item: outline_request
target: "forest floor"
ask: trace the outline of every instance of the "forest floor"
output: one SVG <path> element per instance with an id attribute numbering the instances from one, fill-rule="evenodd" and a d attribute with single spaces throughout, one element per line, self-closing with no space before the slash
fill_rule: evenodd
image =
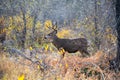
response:
<path id="1" fill-rule="evenodd" d="M 95 55 L 93 55 L 89 57 L 85 57 L 83 58 L 76 55 L 71 55 L 73 54 L 66 53 L 64 58 L 60 58 L 60 54 L 59 54 L 56 52 L 52 53 L 48 52 L 43 52 L 33 58 L 34 57 L 30 57 L 31 60 L 23 58 L 23 57 L 17 55 L 11 56 L 8 53 L 8 52 L 1 51 L 0 54 L 0 80 L 120 80 L 120 73 L 115 73 L 114 71 L 110 70 L 109 69 L 109 59 L 108 55 L 105 55 L 105 53 L 101 51 L 96 52 Z M 24 53 L 25 55 L 29 57 L 30 56 L 26 53 Z"/>

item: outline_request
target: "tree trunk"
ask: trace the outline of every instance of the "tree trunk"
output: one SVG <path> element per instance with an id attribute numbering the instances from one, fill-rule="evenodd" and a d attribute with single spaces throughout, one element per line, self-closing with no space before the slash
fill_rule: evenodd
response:
<path id="1" fill-rule="evenodd" d="M 21 35 L 21 44 L 20 44 L 23 50 L 25 47 L 26 35 L 26 31 L 27 33 L 26 28 L 26 12 L 24 8 L 26 6 L 22 6 L 20 3 L 20 6 L 23 18 L 24 25 Z"/>
<path id="2" fill-rule="evenodd" d="M 116 28 L 118 36 L 117 34 L 117 37 L 118 42 L 117 49 L 117 58 L 120 62 L 120 0 L 117 0 L 116 5 L 116 18 L 117 24 Z"/>
<path id="3" fill-rule="evenodd" d="M 3 43 L 4 42 L 6 38 L 6 34 L 5 27 L 3 21 L 0 21 L 0 43 Z"/>
<path id="4" fill-rule="evenodd" d="M 34 46 L 35 36 L 36 38 L 35 33 L 35 31 L 37 19 L 37 15 L 36 13 L 33 17 L 33 25 L 32 30 L 31 41 L 32 41 L 31 46 Z"/>
<path id="5" fill-rule="evenodd" d="M 117 53 L 116 58 L 110 61 L 110 69 L 112 69 L 116 71 L 116 72 L 120 71 L 120 0 L 116 0 L 116 6 L 115 4 L 116 8 L 116 20 L 117 26 L 116 24 L 117 37 L 117 42 L 118 40 L 117 47 Z"/>
<path id="6" fill-rule="evenodd" d="M 32 30 L 34 36 L 36 24 L 37 18 L 37 14 L 35 14 L 33 20 L 33 25 Z"/>
<path id="7" fill-rule="evenodd" d="M 22 33 L 22 40 L 21 38 L 22 42 L 22 45 L 21 45 L 24 50 L 25 46 L 26 36 L 26 20 L 25 13 L 23 13 L 23 15 L 24 27 Z"/>
<path id="8" fill-rule="evenodd" d="M 98 9 L 99 5 L 97 3 L 98 0 L 95 0 L 94 3 L 95 7 L 93 8 L 95 9 L 94 16 L 94 21 L 95 33 L 94 31 L 95 35 L 95 40 L 94 41 L 96 48 L 96 50 L 99 50 L 100 48 L 100 40 L 98 36 L 99 36 L 99 30 L 98 26 L 99 28 L 98 24 L 99 24 L 98 20 L 99 14 L 98 16 L 99 11 L 99 7 Z"/>

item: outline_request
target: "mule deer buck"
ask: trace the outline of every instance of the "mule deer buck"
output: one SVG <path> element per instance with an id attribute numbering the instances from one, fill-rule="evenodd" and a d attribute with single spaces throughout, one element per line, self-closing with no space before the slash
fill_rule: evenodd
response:
<path id="1" fill-rule="evenodd" d="M 86 57 L 84 56 L 89 55 L 88 51 L 87 50 L 88 44 L 86 39 L 84 38 L 70 39 L 64 39 L 58 38 L 56 34 L 57 34 L 57 28 L 56 30 L 57 26 L 57 22 L 56 24 L 52 26 L 53 31 L 47 35 L 46 34 L 45 39 L 49 40 L 51 43 L 52 41 L 52 43 L 58 50 L 63 49 L 67 52 L 70 53 L 74 53 L 78 51 L 82 53 L 82 56 Z M 65 52 L 64 54 L 63 52 L 62 56 L 64 57 Z M 49 26 L 48 28 L 50 28 Z"/>

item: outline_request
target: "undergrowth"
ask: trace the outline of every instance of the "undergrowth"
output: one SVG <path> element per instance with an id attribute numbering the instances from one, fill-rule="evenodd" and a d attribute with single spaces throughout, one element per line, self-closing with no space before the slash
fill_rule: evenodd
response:
<path id="1" fill-rule="evenodd" d="M 23 58 L 19 56 L 15 57 L 9 57 L 9 55 L 5 52 L 1 52 L 0 55 L 0 80 L 119 80 L 120 76 L 120 75 L 118 72 L 117 74 L 112 71 L 109 70 L 109 64 L 108 55 L 104 55 L 106 54 L 101 51 L 97 51 L 93 56 L 85 58 L 82 58 L 75 55 L 71 55 L 68 53 L 67 52 L 65 56 L 62 60 L 59 56 L 60 55 L 56 55 L 57 51 L 56 53 L 44 53 L 42 54 L 42 58 L 38 60 L 38 63 L 33 63 L 30 61 Z"/>

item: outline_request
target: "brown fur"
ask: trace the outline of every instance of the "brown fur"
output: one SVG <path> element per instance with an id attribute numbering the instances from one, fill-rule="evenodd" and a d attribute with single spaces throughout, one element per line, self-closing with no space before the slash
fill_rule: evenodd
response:
<path id="1" fill-rule="evenodd" d="M 66 51 L 70 53 L 74 53 L 78 51 L 82 53 L 83 56 L 87 55 L 85 54 L 89 55 L 88 51 L 87 50 L 88 44 L 86 39 L 84 38 L 70 39 L 63 39 L 59 38 L 56 36 L 57 32 L 57 30 L 54 30 L 54 31 L 50 33 L 46 36 L 44 37 L 49 40 L 50 40 L 53 44 L 58 50 L 62 48 Z"/>

